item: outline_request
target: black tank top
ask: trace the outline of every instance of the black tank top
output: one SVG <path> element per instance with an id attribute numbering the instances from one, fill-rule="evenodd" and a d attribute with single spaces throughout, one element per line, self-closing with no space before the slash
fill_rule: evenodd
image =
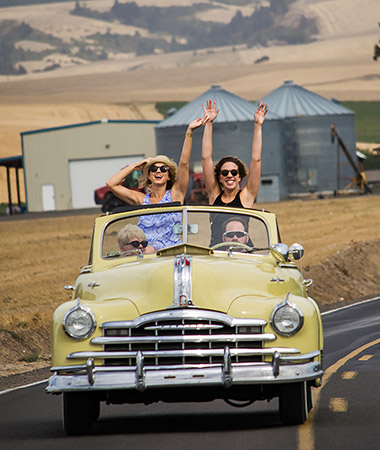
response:
<path id="1" fill-rule="evenodd" d="M 223 214 L 214 213 L 210 214 L 211 230 L 211 238 L 210 247 L 222 241 L 222 232 L 223 224 L 229 217 L 229 215 Z M 223 206 L 241 208 L 245 208 L 242 204 L 240 199 L 240 195 L 241 191 L 239 191 L 233 200 L 229 203 L 224 203 L 222 199 L 223 191 L 215 200 L 212 206 Z M 233 215 L 230 216 L 233 217 Z"/>
<path id="2" fill-rule="evenodd" d="M 241 190 L 239 190 L 239 191 L 233 200 L 229 203 L 227 203 L 223 202 L 222 198 L 223 192 L 216 198 L 213 204 L 213 206 L 224 206 L 233 207 L 244 208 L 244 207 L 241 202 L 240 197 Z"/>

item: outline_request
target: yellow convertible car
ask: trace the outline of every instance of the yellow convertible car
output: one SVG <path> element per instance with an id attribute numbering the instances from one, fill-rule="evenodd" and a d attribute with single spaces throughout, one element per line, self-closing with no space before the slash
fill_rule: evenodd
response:
<path id="1" fill-rule="evenodd" d="M 279 417 L 284 424 L 300 424 L 304 422 L 312 406 L 312 389 L 321 385 L 322 375 L 323 332 L 318 305 L 308 296 L 307 287 L 312 281 L 303 279 L 295 261 L 303 256 L 303 247 L 298 244 L 288 245 L 281 243 L 275 214 L 261 210 L 170 204 L 152 206 L 126 207 L 121 211 L 99 217 L 95 221 L 88 266 L 82 268 L 74 286 L 66 286 L 72 293 L 72 299 L 58 307 L 52 319 L 52 368 L 46 392 L 63 395 L 63 422 L 66 433 L 72 435 L 88 433 L 99 415 L 101 401 L 108 404 L 170 402 L 200 402 L 222 399 L 232 406 L 246 406 L 258 400 L 279 399 Z"/>

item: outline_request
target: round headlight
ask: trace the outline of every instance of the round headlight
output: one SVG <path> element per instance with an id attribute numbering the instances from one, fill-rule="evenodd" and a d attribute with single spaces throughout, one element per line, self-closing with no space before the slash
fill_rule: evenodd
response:
<path id="1" fill-rule="evenodd" d="M 298 307 L 287 299 L 284 302 L 276 306 L 273 311 L 271 319 L 271 324 L 274 329 L 280 334 L 286 336 L 290 336 L 294 334 L 299 331 L 303 324 L 303 315 L 301 311 Z"/>
<path id="2" fill-rule="evenodd" d="M 78 304 L 78 305 L 68 311 L 65 315 L 63 319 L 63 327 L 66 333 L 71 337 L 75 339 L 85 339 L 89 337 L 94 331 L 96 327 L 96 319 L 94 314 L 91 309 Z"/>

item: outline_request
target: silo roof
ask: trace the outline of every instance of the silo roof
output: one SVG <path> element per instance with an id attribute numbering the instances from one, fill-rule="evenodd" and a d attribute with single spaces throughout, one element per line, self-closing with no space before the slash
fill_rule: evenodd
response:
<path id="1" fill-rule="evenodd" d="M 312 92 L 296 84 L 292 81 L 285 81 L 282 86 L 274 90 L 269 94 L 263 98 L 263 102 L 268 104 L 268 109 L 274 112 L 282 118 L 306 116 L 306 117 L 315 116 L 338 115 L 354 115 L 353 111 L 340 105 L 337 101 L 333 101 Z"/>
<path id="2" fill-rule="evenodd" d="M 242 122 L 253 121 L 254 115 L 257 109 L 258 103 L 252 103 L 234 94 L 225 90 L 220 85 L 213 85 L 211 88 L 191 102 L 184 106 L 175 113 L 160 122 L 155 128 L 161 128 L 188 125 L 192 121 L 204 115 L 202 104 L 206 107 L 206 100 L 216 101 L 216 107 L 220 110 L 216 121 L 217 123 L 230 122 Z M 269 111 L 265 120 L 278 118 L 279 117 L 271 111 Z"/>

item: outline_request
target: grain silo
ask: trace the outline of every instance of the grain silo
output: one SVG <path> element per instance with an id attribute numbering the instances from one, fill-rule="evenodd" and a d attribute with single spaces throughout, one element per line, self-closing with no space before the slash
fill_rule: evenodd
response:
<path id="1" fill-rule="evenodd" d="M 216 101 L 217 108 L 221 110 L 214 124 L 213 139 L 213 158 L 215 162 L 225 155 L 234 155 L 243 160 L 248 165 L 250 161 L 254 126 L 253 120 L 258 104 L 254 104 L 223 89 L 218 85 L 212 87 L 207 91 L 158 124 L 155 128 L 157 153 L 168 155 L 178 163 L 187 126 L 193 120 L 204 115 L 202 104 L 206 105 L 207 100 Z M 281 159 L 281 127 L 277 123 L 277 117 L 274 111 L 270 110 L 266 117 L 263 128 L 262 182 L 260 188 L 258 198 L 263 201 L 277 201 L 281 198 L 280 189 L 284 175 L 284 164 Z M 201 170 L 201 145 L 203 128 L 197 128 L 194 133 L 191 161 L 191 168 L 196 172 Z"/>
<path id="2" fill-rule="evenodd" d="M 284 84 L 263 98 L 270 111 L 274 111 L 281 120 L 275 122 L 282 130 L 275 134 L 281 136 L 281 154 L 279 158 L 284 164 L 285 171 L 284 183 L 281 187 L 281 197 L 286 197 L 290 195 L 324 191 L 336 191 L 345 187 L 354 175 L 353 168 L 343 154 L 338 152 L 336 146 L 331 139 L 331 123 L 335 125 L 350 152 L 352 159 L 356 161 L 355 152 L 356 148 L 354 112 L 344 107 L 335 101 L 331 101 L 296 84 L 292 81 L 285 81 Z M 263 143 L 265 150 L 267 142 Z"/>

